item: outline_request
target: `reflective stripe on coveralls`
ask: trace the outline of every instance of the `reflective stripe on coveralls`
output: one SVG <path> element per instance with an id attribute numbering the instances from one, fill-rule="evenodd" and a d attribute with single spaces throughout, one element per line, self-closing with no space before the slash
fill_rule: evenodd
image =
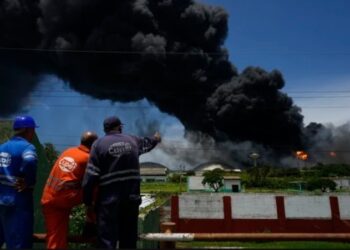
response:
<path id="1" fill-rule="evenodd" d="M 81 183 L 85 170 L 89 155 L 89 149 L 81 144 L 79 147 L 70 148 L 63 152 L 57 160 L 54 165 L 47 180 L 42 197 L 41 201 L 43 208 L 43 212 L 45 219 L 45 223 L 47 231 L 47 249 L 66 249 L 68 245 L 67 240 L 69 220 L 69 216 L 73 207 L 82 203 L 82 194 Z"/>

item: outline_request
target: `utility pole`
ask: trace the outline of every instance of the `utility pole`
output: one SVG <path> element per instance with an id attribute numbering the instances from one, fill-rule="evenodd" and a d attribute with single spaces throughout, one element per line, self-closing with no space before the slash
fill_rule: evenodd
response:
<path id="1" fill-rule="evenodd" d="M 179 172 L 180 177 L 179 184 L 179 192 L 182 193 L 182 175 L 184 170 L 185 172 L 186 168 L 185 166 L 182 162 L 179 166 L 180 174 Z"/>
<path id="2" fill-rule="evenodd" d="M 256 167 L 257 167 L 257 159 L 261 158 L 260 157 L 260 155 L 258 153 L 254 152 L 250 154 L 249 157 L 250 158 L 253 160 L 253 166 Z"/>

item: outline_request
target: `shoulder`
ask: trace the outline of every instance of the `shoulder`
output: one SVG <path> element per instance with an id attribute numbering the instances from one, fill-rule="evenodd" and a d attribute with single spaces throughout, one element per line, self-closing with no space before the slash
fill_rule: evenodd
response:
<path id="1" fill-rule="evenodd" d="M 22 141 L 23 150 L 26 152 L 31 151 L 29 152 L 33 152 L 35 153 L 36 151 L 36 147 L 32 144 L 26 141 Z"/>

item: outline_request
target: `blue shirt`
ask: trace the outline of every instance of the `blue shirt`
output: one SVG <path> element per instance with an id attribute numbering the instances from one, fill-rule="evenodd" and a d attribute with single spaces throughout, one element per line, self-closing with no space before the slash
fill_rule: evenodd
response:
<path id="1" fill-rule="evenodd" d="M 9 205 L 7 206 L 22 204 L 28 201 L 32 196 L 31 188 L 19 193 L 15 190 L 14 185 L 18 178 L 24 178 L 26 185 L 30 188 L 34 187 L 36 180 L 37 158 L 35 147 L 24 138 L 15 136 L 0 146 L 0 205 Z"/>

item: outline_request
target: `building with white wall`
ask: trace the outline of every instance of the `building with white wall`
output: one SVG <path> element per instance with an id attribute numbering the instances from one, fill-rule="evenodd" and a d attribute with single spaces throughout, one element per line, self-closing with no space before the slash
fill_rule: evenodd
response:
<path id="1" fill-rule="evenodd" d="M 140 173 L 142 181 L 147 182 L 157 181 L 164 182 L 166 181 L 169 169 L 165 166 L 164 165 L 152 162 L 145 162 L 140 164 Z"/>

